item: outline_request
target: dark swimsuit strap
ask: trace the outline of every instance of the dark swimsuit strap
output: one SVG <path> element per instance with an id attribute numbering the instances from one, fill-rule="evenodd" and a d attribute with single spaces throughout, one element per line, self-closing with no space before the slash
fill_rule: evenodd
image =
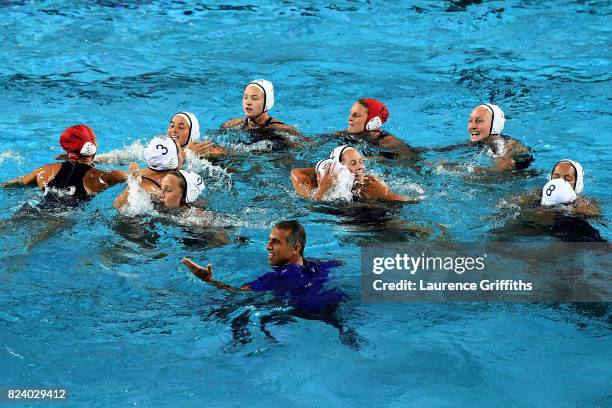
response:
<path id="1" fill-rule="evenodd" d="M 141 179 L 144 180 L 148 180 L 152 182 L 154 184 L 160 189 L 161 189 L 161 185 L 156 181 L 153 179 L 146 176 L 142 176 Z"/>
<path id="2" fill-rule="evenodd" d="M 284 125 L 284 123 L 274 119 L 275 118 L 269 117 L 267 121 L 264 123 L 260 125 L 255 122 L 254 123 L 258 126 L 254 129 L 262 129 L 271 125 L 277 124 Z M 249 118 L 245 116 L 244 121 L 244 125 L 242 126 L 246 127 L 249 126 Z"/>
<path id="3" fill-rule="evenodd" d="M 381 140 L 388 136 L 389 136 L 389 134 L 385 132 L 381 131 L 380 132 L 378 136 L 377 136 L 376 140 Z"/>

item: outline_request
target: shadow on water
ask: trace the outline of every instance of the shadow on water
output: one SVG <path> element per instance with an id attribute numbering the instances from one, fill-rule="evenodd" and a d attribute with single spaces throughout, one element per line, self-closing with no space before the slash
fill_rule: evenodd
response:
<path id="1" fill-rule="evenodd" d="M 139 247 L 145 249 L 154 250 L 159 246 L 162 235 L 171 234 L 171 238 L 187 247 L 195 247 L 199 249 L 212 249 L 226 244 L 230 242 L 227 228 L 195 224 L 191 225 L 177 225 L 173 219 L 162 216 L 158 217 L 153 217 L 149 216 L 136 218 L 118 214 L 111 224 L 111 229 L 126 240 L 135 244 Z M 172 233 L 173 229 L 177 229 L 176 233 Z"/>
<path id="2" fill-rule="evenodd" d="M 564 242 L 608 242 L 601 235 L 599 231 L 592 225 L 588 219 L 583 216 L 569 213 L 565 210 L 553 208 L 540 207 L 532 208 L 522 209 L 516 218 L 508 219 L 503 226 L 492 229 L 490 233 L 492 240 L 497 241 L 511 241 L 518 238 L 525 237 L 533 237 L 535 241 L 540 241 L 540 237 L 549 237 Z"/>
<path id="3" fill-rule="evenodd" d="M 433 234 L 433 229 L 427 226 L 418 225 L 401 218 L 401 211 L 406 204 L 394 202 L 366 203 L 336 202 L 332 203 L 312 203 L 309 208 L 314 213 L 338 216 L 336 223 L 341 226 L 347 234 L 339 239 L 345 244 L 349 243 L 356 245 L 412 241 L 428 239 Z"/>
<path id="4" fill-rule="evenodd" d="M 86 201 L 76 200 L 70 197 L 58 196 L 51 192 L 42 196 L 39 201 L 23 204 L 11 218 L 1 220 L 0 229 L 0 235 L 5 236 L 13 235 L 23 237 L 19 240 L 7 241 L 3 243 L 5 253 L 23 253 L 28 254 L 38 246 L 51 239 L 71 230 L 79 221 L 85 218 L 94 218 L 100 216 L 98 212 L 86 215 L 85 211 Z"/>
<path id="5" fill-rule="evenodd" d="M 271 327 L 276 326 L 283 326 L 298 323 L 300 319 L 314 321 L 320 321 L 338 330 L 338 337 L 341 343 L 354 350 L 358 350 L 367 344 L 366 340 L 357 333 L 352 327 L 348 326 L 344 316 L 342 303 L 338 302 L 327 305 L 324 309 L 316 311 L 308 311 L 288 306 L 285 302 L 275 299 L 271 296 L 266 296 L 266 299 L 254 294 L 245 295 L 241 293 L 228 295 L 222 300 L 220 305 L 216 307 L 208 313 L 205 319 L 214 318 L 231 327 L 232 339 L 226 348 L 226 352 L 235 352 L 253 341 L 255 337 L 254 328 L 258 330 L 268 344 L 277 344 L 281 342 L 272 334 Z"/>

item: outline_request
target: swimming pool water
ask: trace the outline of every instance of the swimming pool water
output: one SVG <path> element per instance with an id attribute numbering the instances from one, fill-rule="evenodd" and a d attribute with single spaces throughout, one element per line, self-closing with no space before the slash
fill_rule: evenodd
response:
<path id="1" fill-rule="evenodd" d="M 502 1 L 388 2 L 348 1 L 202 3 L 175 1 L 0 1 L 2 13 L 0 63 L 0 169 L 2 182 L 51 161 L 60 151 L 57 138 L 63 128 L 82 121 L 96 130 L 101 152 L 125 150 L 164 131 L 173 112 L 192 110 L 215 141 L 228 143 L 213 131 L 226 120 L 241 115 L 240 98 L 245 82 L 262 77 L 274 82 L 277 101 L 272 114 L 323 144 L 281 154 L 245 154 L 222 161 L 209 175 L 207 165 L 193 160 L 194 169 L 206 173 L 206 207 L 226 216 L 218 223 L 232 227 L 230 245 L 217 246 L 203 226 L 183 226 L 142 216 L 132 219 L 116 214 L 111 204 L 123 187 L 115 186 L 74 211 L 45 215 L 31 209 L 41 197 L 34 189 L 1 190 L 0 387 L 63 387 L 69 389 L 71 405 L 80 406 L 492 406 L 607 406 L 610 402 L 610 315 L 605 305 L 482 304 L 360 303 L 359 253 L 365 243 L 419 240 L 410 227 L 430 228 L 430 240 L 447 237 L 460 242 L 491 241 L 490 230 L 502 224 L 500 201 L 543 185 L 550 167 L 563 157 L 578 159 L 586 169 L 585 194 L 601 203 L 605 220 L 610 218 L 612 140 L 610 134 L 610 3 L 601 1 Z M 500 105 L 506 113 L 506 132 L 535 150 L 534 171 L 520 177 L 480 178 L 427 166 L 423 172 L 384 161 L 367 162 L 368 168 L 401 193 L 424 196 L 420 204 L 356 212 L 296 198 L 288 177 L 290 168 L 314 164 L 335 146 L 326 134 L 344 128 L 352 101 L 365 95 L 384 100 L 392 115 L 385 128 L 412 146 L 438 147 L 466 141 L 466 121 L 472 106 L 486 100 Z M 308 231 L 307 256 L 345 261 L 329 282 L 352 296 L 342 309 L 345 323 L 357 333 L 357 348 L 341 342 L 338 330 L 322 322 L 295 318 L 266 325 L 276 343 L 259 330 L 260 321 L 278 310 L 258 296 L 225 293 L 196 280 L 180 263 L 182 256 L 213 263 L 219 277 L 235 285 L 250 281 L 268 270 L 264 246 L 274 221 L 298 218 Z M 427 153 L 425 160 L 474 160 L 470 153 Z M 235 341 L 232 328 L 246 315 L 244 342 Z M 608 241 L 612 235 L 605 221 L 593 224 Z"/>

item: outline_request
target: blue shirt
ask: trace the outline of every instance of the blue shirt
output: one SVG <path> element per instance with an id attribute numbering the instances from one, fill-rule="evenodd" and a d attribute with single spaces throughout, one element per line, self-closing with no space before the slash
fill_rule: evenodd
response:
<path id="1" fill-rule="evenodd" d="M 302 312 L 320 312 L 336 307 L 345 295 L 338 289 L 324 290 L 324 283 L 328 281 L 330 269 L 342 264 L 337 261 L 316 262 L 304 260 L 304 265 L 292 264 L 275 267 L 273 271 L 265 274 L 247 285 L 254 291 L 271 291 L 278 300 L 286 301 L 291 306 Z"/>

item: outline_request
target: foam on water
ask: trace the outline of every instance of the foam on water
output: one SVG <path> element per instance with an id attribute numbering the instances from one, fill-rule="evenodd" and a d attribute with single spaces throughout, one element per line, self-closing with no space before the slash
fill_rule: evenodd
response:
<path id="1" fill-rule="evenodd" d="M 140 186 L 140 177 L 134 177 L 130 175 L 127 180 L 128 197 L 126 203 L 119 211 L 125 215 L 130 216 L 157 214 L 154 207 L 152 196 L 151 194 L 143 190 Z"/>
<path id="2" fill-rule="evenodd" d="M 0 164 L 6 161 L 14 161 L 18 163 L 23 163 L 24 159 L 23 155 L 16 151 L 11 150 L 7 150 L 7 151 L 0 152 Z"/>
<path id="3" fill-rule="evenodd" d="M 130 162 L 136 162 L 141 161 L 143 156 L 146 145 L 142 144 L 141 140 L 137 138 L 132 144 L 121 149 L 111 151 L 106 153 L 98 154 L 96 157 L 96 161 L 102 164 L 117 164 L 124 165 Z"/>
<path id="4" fill-rule="evenodd" d="M 330 171 L 334 171 L 334 181 L 330 189 L 325 194 L 323 198 L 324 201 L 334 201 L 338 200 L 343 201 L 353 201 L 353 192 L 352 192 L 355 179 L 355 175 L 351 173 L 346 166 L 337 163 Z M 316 194 L 316 189 L 313 193 L 313 199 Z"/>
<path id="5" fill-rule="evenodd" d="M 232 187 L 232 177 L 223 167 L 212 164 L 211 162 L 194 154 L 190 149 L 185 150 L 186 156 L 186 161 L 184 167 L 186 170 L 193 171 L 204 177 L 208 177 L 207 182 L 210 186 L 210 183 L 218 189 L 230 190 Z"/>

